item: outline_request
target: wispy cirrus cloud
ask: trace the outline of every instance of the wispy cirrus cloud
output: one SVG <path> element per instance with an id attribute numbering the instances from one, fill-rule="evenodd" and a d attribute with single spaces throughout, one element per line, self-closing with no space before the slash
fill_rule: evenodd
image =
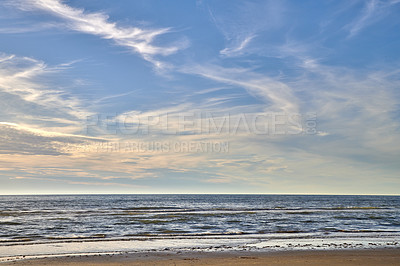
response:
<path id="1" fill-rule="evenodd" d="M 226 47 L 220 50 L 220 55 L 226 57 L 235 57 L 248 54 L 249 46 L 259 33 L 278 28 L 282 22 L 283 3 L 275 1 L 264 1 L 261 3 L 257 3 L 250 1 L 231 1 L 229 5 L 225 5 L 223 9 L 214 7 L 218 4 L 211 2 L 204 3 L 207 7 L 208 13 L 212 21 L 219 31 L 223 34 L 226 43 Z"/>
<path id="2" fill-rule="evenodd" d="M 112 40 L 116 44 L 130 49 L 134 52 L 139 54 L 146 60 L 152 63 L 157 67 L 164 67 L 163 63 L 153 57 L 160 55 L 166 56 L 174 53 L 188 45 L 186 41 L 180 42 L 180 45 L 164 46 L 158 46 L 153 44 L 154 39 L 161 35 L 171 32 L 171 28 L 148 29 L 144 29 L 137 27 L 128 27 L 118 26 L 117 23 L 109 21 L 109 16 L 101 12 L 88 12 L 83 9 L 75 8 L 63 3 L 59 0 L 26 0 L 12 3 L 22 10 L 28 11 L 41 10 L 58 17 L 62 19 L 66 22 L 66 27 L 72 30 L 84 33 L 98 36 L 102 38 Z"/>
<path id="3" fill-rule="evenodd" d="M 57 25 L 53 23 L 39 23 L 35 25 L 30 24 L 26 23 L 19 23 L 21 24 L 5 27 L 0 28 L 0 34 L 16 34 L 29 33 L 41 31 L 46 30 L 57 28 L 58 25 Z"/>
<path id="4" fill-rule="evenodd" d="M 85 136 L 59 133 L 40 130 L 13 123 L 4 122 L 0 122 L 0 154 L 16 154 L 25 155 L 29 154 L 34 155 L 52 155 L 56 156 L 61 155 L 65 155 L 69 153 L 68 149 L 65 149 L 69 146 L 73 147 L 92 143 L 94 142 L 99 143 L 106 142 L 106 140 L 99 138 L 93 138 Z"/>
<path id="5" fill-rule="evenodd" d="M 366 27 L 371 25 L 379 21 L 385 16 L 391 12 L 391 8 L 395 5 L 400 3 L 400 1 L 396 0 L 383 1 L 377 0 L 369 0 L 365 5 L 360 15 L 354 20 L 348 24 L 344 27 L 349 33 L 348 37 L 350 38 L 356 35 L 360 32 Z"/>
<path id="6" fill-rule="evenodd" d="M 61 72 L 71 66 L 68 64 L 53 66 L 49 66 L 42 61 L 32 58 L 0 53 L 0 104 L 2 107 L 1 120 L 5 122 L 11 122 L 33 124 L 37 121 L 42 127 L 46 124 L 55 131 L 54 127 L 60 126 L 63 133 L 75 131 L 79 125 L 81 120 L 91 114 L 84 106 L 81 100 L 67 91 L 61 89 L 62 84 L 51 83 Z"/>
<path id="7" fill-rule="evenodd" d="M 224 48 L 224 49 L 220 51 L 220 54 L 226 56 L 231 56 L 240 54 L 246 47 L 250 43 L 252 39 L 256 37 L 255 35 L 250 35 L 245 37 L 244 38 L 244 39 L 239 42 L 236 46 Z"/>
<path id="8" fill-rule="evenodd" d="M 311 108 L 315 108 L 320 117 L 319 122 L 325 131 L 332 133 L 338 137 L 334 142 L 337 148 L 339 138 L 341 143 L 341 151 L 334 147 L 330 150 L 340 153 L 347 150 L 347 154 L 356 152 L 365 157 L 372 156 L 379 161 L 379 157 L 388 156 L 394 159 L 398 153 L 398 149 L 391 144 L 400 141 L 397 133 L 400 127 L 400 123 L 398 115 L 399 109 L 398 102 L 399 96 L 397 90 L 400 84 L 398 77 L 399 71 L 394 69 L 367 71 L 362 71 L 344 67 L 334 67 L 321 64 L 316 60 L 309 59 L 304 61 L 303 67 L 305 71 L 304 76 L 296 82 L 297 86 L 308 88 Z M 332 144 L 327 141 L 326 145 Z"/>
<path id="9" fill-rule="evenodd" d="M 26 180 L 30 180 L 52 182 L 59 182 L 74 185 L 78 185 L 99 186 L 107 186 L 116 187 L 114 186 L 121 187 L 128 187 L 139 188 L 143 188 L 143 186 L 134 185 L 130 184 L 126 184 L 111 182 L 93 182 L 73 181 L 68 179 L 52 178 L 31 177 L 27 176 L 17 176 L 15 177 L 10 177 L 10 179 L 15 180 L 22 180 L 22 181 Z"/>
<path id="10" fill-rule="evenodd" d="M 201 76 L 205 78 L 226 84 L 243 88 L 251 95 L 256 98 L 261 100 L 266 104 L 265 111 L 276 112 L 295 113 L 299 113 L 298 101 L 291 88 L 283 82 L 278 80 L 245 68 L 228 68 L 215 65 L 208 65 L 206 66 L 189 66 L 182 68 L 182 72 Z"/>

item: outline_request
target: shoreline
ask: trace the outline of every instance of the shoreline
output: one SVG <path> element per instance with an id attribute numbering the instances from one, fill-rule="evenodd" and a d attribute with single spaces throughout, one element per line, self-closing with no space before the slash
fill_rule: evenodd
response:
<path id="1" fill-rule="evenodd" d="M 23 265 L 33 265 L 28 261 L 50 261 L 54 260 L 61 265 L 66 261 L 79 261 L 78 265 L 86 258 L 96 261 L 98 257 L 110 259 L 111 258 L 119 260 L 125 256 L 134 262 L 138 258 L 153 258 L 155 264 L 158 259 L 168 257 L 180 260 L 182 256 L 194 255 L 194 258 L 204 257 L 208 259 L 215 256 L 224 257 L 228 255 L 231 259 L 238 254 L 246 254 L 243 256 L 255 256 L 259 257 L 272 256 L 276 254 L 297 254 L 297 252 L 316 254 L 316 252 L 376 252 L 384 250 L 393 250 L 400 254 L 400 246 L 393 236 L 389 237 L 376 236 L 372 238 L 287 238 L 280 239 L 254 238 L 173 238 L 149 239 L 140 239 L 125 241 L 118 240 L 114 241 L 101 240 L 97 241 L 35 243 L 26 243 L 19 245 L 0 245 L 0 265 L 10 265 L 5 263 L 11 263 Z"/>
<path id="2" fill-rule="evenodd" d="M 378 248 L 376 249 L 325 250 L 312 250 L 278 251 L 215 251 L 211 252 L 201 251 L 158 251 L 136 252 L 129 252 L 117 254 L 75 255 L 61 256 L 38 258 L 28 258 L 0 263 L 0 265 L 43 265 L 72 266 L 83 265 L 81 266 L 96 265 L 110 266 L 121 265 L 141 265 L 145 264 L 150 265 L 267 265 L 363 265 L 400 265 L 400 248 Z"/>
<path id="3" fill-rule="evenodd" d="M 163 251 L 185 252 L 187 251 L 202 252 L 218 252 L 241 251 L 257 252 L 270 251 L 277 252 L 281 251 L 312 250 L 372 249 L 395 248 L 399 248 L 398 234 L 381 235 L 368 236 L 355 236 L 345 235 L 333 237 L 319 237 L 315 238 L 311 237 L 273 238 L 269 235 L 209 237 L 179 237 L 123 239 L 102 239 L 86 241 L 56 241 L 42 242 L 6 243 L 0 244 L 0 263 L 8 258 L 57 256 L 87 254 L 112 254 L 136 252 Z"/>

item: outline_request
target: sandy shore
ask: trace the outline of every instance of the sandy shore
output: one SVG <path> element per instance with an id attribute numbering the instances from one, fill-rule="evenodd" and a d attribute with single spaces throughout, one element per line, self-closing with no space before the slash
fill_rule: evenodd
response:
<path id="1" fill-rule="evenodd" d="M 68 266 L 81 265 L 85 266 L 94 265 L 108 265 L 112 266 L 121 265 L 319 265 L 384 265 L 400 265 L 400 249 L 375 249 L 373 250 L 346 250 L 324 251 L 297 251 L 275 252 L 191 252 L 175 253 L 171 252 L 167 253 L 163 252 L 133 253 L 114 255 L 75 256 L 22 260 L 11 262 L 1 263 L 1 265 L 70 265 Z"/>

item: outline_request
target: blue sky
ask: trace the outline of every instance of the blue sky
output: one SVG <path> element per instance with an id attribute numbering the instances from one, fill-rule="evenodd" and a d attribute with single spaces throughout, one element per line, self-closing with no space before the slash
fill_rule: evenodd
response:
<path id="1" fill-rule="evenodd" d="M 347 194 L 397 194 L 400 190 L 400 91 L 400 19 L 400 1 L 201 1 L 113 1 L 4 0 L 0 4 L 0 194 L 53 193 L 318 193 Z"/>

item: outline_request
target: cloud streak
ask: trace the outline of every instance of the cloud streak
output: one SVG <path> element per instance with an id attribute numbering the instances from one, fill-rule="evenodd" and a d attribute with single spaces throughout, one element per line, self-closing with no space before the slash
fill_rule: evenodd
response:
<path id="1" fill-rule="evenodd" d="M 65 134 L 53 132 L 49 132 L 15 124 L 14 123 L 0 122 L 0 154 L 45 155 L 52 155 L 56 156 L 69 154 L 67 148 L 69 144 L 71 147 L 78 146 L 94 142 L 105 142 L 105 140 L 98 138 L 92 138 L 84 136 Z"/>
<path id="2" fill-rule="evenodd" d="M 219 54 L 226 56 L 232 56 L 240 54 L 244 49 L 248 46 L 252 39 L 256 37 L 255 35 L 251 35 L 246 37 L 239 43 L 239 45 L 233 47 L 225 48 L 219 52 L 221 53 Z"/>
<path id="3" fill-rule="evenodd" d="M 0 101 L 3 111 L 0 115 L 1 120 L 8 122 L 27 123 L 33 124 L 33 120 L 40 121 L 43 127 L 45 124 L 53 126 L 58 123 L 62 128 L 63 132 L 76 129 L 81 120 L 87 117 L 91 112 L 84 108 L 81 100 L 65 91 L 59 89 L 49 88 L 51 83 L 60 72 L 68 67 L 68 65 L 51 67 L 47 66 L 43 61 L 37 60 L 32 58 L 0 53 Z M 61 84 L 55 84 L 55 88 Z M 46 122 L 57 122 L 52 124 Z"/>
<path id="4" fill-rule="evenodd" d="M 251 95 L 267 104 L 265 111 L 274 112 L 297 113 L 299 112 L 298 101 L 291 89 L 288 85 L 280 81 L 244 68 L 227 68 L 219 66 L 214 66 L 210 65 L 208 66 L 195 66 L 182 68 L 182 72 L 198 75 L 215 81 L 243 88 Z"/>
<path id="5" fill-rule="evenodd" d="M 170 28 L 150 29 L 142 29 L 138 27 L 126 27 L 118 26 L 115 22 L 111 22 L 106 14 L 99 12 L 88 12 L 83 9 L 74 8 L 65 4 L 58 0 L 27 0 L 18 3 L 19 8 L 23 10 L 32 10 L 39 9 L 62 19 L 67 22 L 66 26 L 70 29 L 76 31 L 97 36 L 106 39 L 113 40 L 117 45 L 126 47 L 139 54 L 146 60 L 152 63 L 157 67 L 162 67 L 162 62 L 156 60 L 153 56 L 160 55 L 166 56 L 176 52 L 183 47 L 173 46 L 165 47 L 157 46 L 152 43 L 156 37 L 170 32 Z M 184 42 L 183 46 L 187 45 Z"/>
<path id="6" fill-rule="evenodd" d="M 211 1 L 206 4 L 209 17 L 218 30 L 223 34 L 226 43 L 226 47 L 220 50 L 220 55 L 224 57 L 235 57 L 250 53 L 249 47 L 253 39 L 255 39 L 259 33 L 279 28 L 281 24 L 283 15 L 282 12 L 284 10 L 282 2 L 272 1 L 264 1 L 256 3 L 251 1 L 231 1 L 229 5 L 225 5 L 223 9 L 215 8 L 218 4 Z"/>
<path id="7" fill-rule="evenodd" d="M 348 38 L 354 37 L 356 35 L 360 32 L 366 27 L 371 25 L 379 21 L 385 16 L 390 13 L 392 6 L 400 3 L 400 1 L 393 0 L 391 1 L 387 1 L 371 0 L 366 3 L 360 15 L 353 21 L 349 24 L 345 26 L 349 33 Z"/>

